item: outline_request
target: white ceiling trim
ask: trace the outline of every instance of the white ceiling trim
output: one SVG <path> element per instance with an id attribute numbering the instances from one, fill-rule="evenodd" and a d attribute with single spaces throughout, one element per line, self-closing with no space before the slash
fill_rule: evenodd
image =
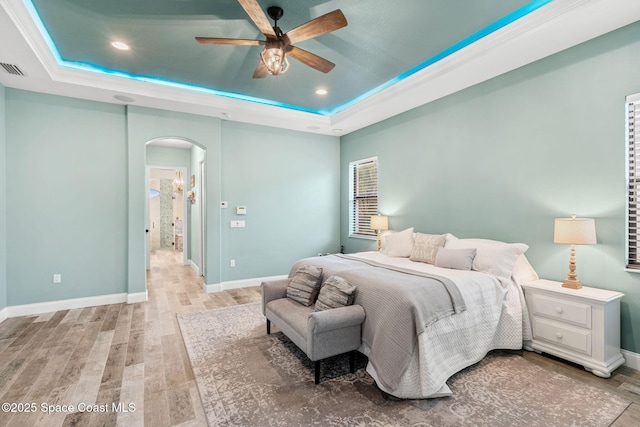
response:
<path id="1" fill-rule="evenodd" d="M 46 73 L 33 72 L 44 77 L 35 82 L 18 78 L 6 79 L 5 85 L 48 93 L 112 103 L 122 103 L 113 96 L 124 95 L 135 99 L 131 104 L 141 106 L 223 118 L 223 119 L 328 135 L 344 135 L 499 75 L 613 30 L 640 20 L 640 8 L 637 0 L 556 0 L 382 91 L 375 94 L 332 116 L 326 116 L 200 92 L 60 66 L 22 0 L 0 0 L 1 5 L 13 22 Z"/>

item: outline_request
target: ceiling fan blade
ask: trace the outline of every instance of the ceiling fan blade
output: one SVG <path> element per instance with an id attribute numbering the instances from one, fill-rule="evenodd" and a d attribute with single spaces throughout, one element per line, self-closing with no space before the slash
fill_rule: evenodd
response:
<path id="1" fill-rule="evenodd" d="M 194 38 L 198 43 L 205 44 L 215 44 L 238 45 L 260 45 L 265 43 L 264 41 L 256 40 L 243 39 L 223 38 L 198 37 L 197 37 Z"/>
<path id="2" fill-rule="evenodd" d="M 283 36 L 283 41 L 287 44 L 292 44 L 318 36 L 347 26 L 347 21 L 341 10 L 338 9 L 314 19 L 291 30 Z"/>
<path id="3" fill-rule="evenodd" d="M 264 64 L 262 60 L 260 60 L 257 67 L 256 68 L 253 75 L 253 78 L 263 78 L 267 77 L 269 73 L 267 68 Z"/>
<path id="4" fill-rule="evenodd" d="M 324 73 L 327 73 L 332 70 L 335 66 L 335 64 L 321 57 L 302 49 L 292 46 L 287 46 L 287 55 L 315 69 Z"/>
<path id="5" fill-rule="evenodd" d="M 258 28 L 262 33 L 269 37 L 276 38 L 277 37 L 273 28 L 264 12 L 256 0 L 238 0 L 240 4 Z"/>

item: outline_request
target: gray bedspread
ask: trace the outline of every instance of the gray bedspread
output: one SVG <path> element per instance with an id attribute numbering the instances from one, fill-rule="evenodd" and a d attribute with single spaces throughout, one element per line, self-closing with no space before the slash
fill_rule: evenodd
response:
<path id="1" fill-rule="evenodd" d="M 418 337 L 427 326 L 441 318 L 467 310 L 456 284 L 447 278 L 389 266 L 347 255 L 338 254 L 303 259 L 295 263 L 290 272 L 290 278 L 301 265 L 310 264 L 323 268 L 323 281 L 333 275 L 338 275 L 357 287 L 354 303 L 359 304 L 364 308 L 366 314 L 361 337 L 370 349 L 369 360 L 378 375 L 378 379 L 387 390 L 396 390 L 400 380 L 408 366 Z"/>

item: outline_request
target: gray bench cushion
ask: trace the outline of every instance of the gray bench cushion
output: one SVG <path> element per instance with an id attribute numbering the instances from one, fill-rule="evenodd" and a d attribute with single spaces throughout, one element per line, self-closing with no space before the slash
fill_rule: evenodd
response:
<path id="1" fill-rule="evenodd" d="M 266 317 L 272 321 L 281 331 L 295 343 L 298 347 L 306 352 L 307 344 L 307 322 L 309 314 L 314 311 L 314 306 L 308 307 L 295 302 L 288 298 L 282 298 L 271 301 L 266 304 Z"/>

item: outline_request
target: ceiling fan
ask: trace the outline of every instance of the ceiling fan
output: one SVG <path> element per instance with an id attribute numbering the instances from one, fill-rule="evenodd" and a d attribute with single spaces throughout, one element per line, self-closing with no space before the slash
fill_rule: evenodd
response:
<path id="1" fill-rule="evenodd" d="M 277 26 L 277 22 L 283 15 L 283 9 L 276 6 L 268 7 L 267 12 L 274 21 L 273 27 L 256 0 L 238 0 L 243 8 L 262 33 L 266 36 L 266 40 L 258 40 L 223 38 L 195 37 L 196 41 L 203 44 L 252 45 L 264 45 L 265 49 L 260 53 L 260 61 L 253 74 L 253 78 L 264 78 L 268 75 L 280 75 L 289 70 L 287 55 L 307 65 L 326 74 L 333 69 L 335 64 L 319 56 L 294 46 L 292 44 L 325 34 L 347 26 L 347 22 L 341 10 L 338 9 L 307 22 L 285 33 Z"/>

